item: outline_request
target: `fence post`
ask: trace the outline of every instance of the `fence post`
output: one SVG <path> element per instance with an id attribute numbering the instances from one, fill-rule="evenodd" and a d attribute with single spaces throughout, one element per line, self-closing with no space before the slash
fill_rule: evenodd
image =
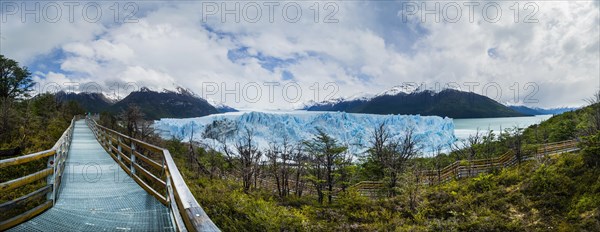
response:
<path id="1" fill-rule="evenodd" d="M 112 139 L 109 137 L 107 140 L 108 145 L 107 146 L 109 154 L 112 154 L 112 146 L 111 148 L 112 144 Z"/>
<path id="2" fill-rule="evenodd" d="M 169 173 L 166 172 L 166 168 L 165 170 L 165 174 L 166 178 L 165 188 L 166 192 L 165 199 L 166 199 L 169 206 L 171 206 L 170 192 L 171 182 Z M 169 208 L 170 211 L 170 207 Z"/>
<path id="3" fill-rule="evenodd" d="M 106 141 L 105 136 L 106 138 L 106 135 L 102 129 L 98 129 L 98 133 L 100 137 L 101 143 L 102 146 L 106 146 L 105 141 Z"/>
<path id="4" fill-rule="evenodd" d="M 135 165 L 134 167 L 135 161 L 135 153 L 134 155 L 136 148 L 135 149 L 135 144 L 132 140 L 131 143 L 131 150 L 130 159 L 131 161 L 130 166 L 130 170 L 132 175 L 135 175 Z"/>
<path id="5" fill-rule="evenodd" d="M 47 166 L 53 168 L 53 174 L 48 176 L 47 179 L 47 183 L 48 185 L 52 184 L 52 192 L 48 194 L 47 198 L 52 200 L 52 205 L 54 206 L 55 205 L 56 187 L 56 173 L 57 175 L 56 168 L 56 164 L 57 158 L 60 153 L 61 149 L 61 145 L 59 145 L 56 149 L 55 153 L 49 158 Z"/>
<path id="6" fill-rule="evenodd" d="M 119 162 L 122 162 L 122 156 L 121 158 L 122 148 L 121 144 L 122 142 L 122 137 L 119 136 L 118 138 L 117 149 L 118 150 L 117 155 Z"/>

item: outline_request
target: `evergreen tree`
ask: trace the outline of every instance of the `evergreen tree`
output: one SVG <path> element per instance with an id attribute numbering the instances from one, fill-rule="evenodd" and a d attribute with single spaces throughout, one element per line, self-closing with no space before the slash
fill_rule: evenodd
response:
<path id="1" fill-rule="evenodd" d="M 34 83 L 31 77 L 31 74 L 26 67 L 20 67 L 17 61 L 6 58 L 0 54 L 0 138 L 2 141 L 6 141 L 10 135 L 10 133 L 13 129 L 11 121 L 11 112 L 14 101 L 23 97 L 29 96 L 28 94 L 32 89 Z"/>
<path id="2" fill-rule="evenodd" d="M 332 203 L 332 195 L 334 186 L 338 181 L 341 182 L 341 175 L 336 178 L 338 172 L 346 161 L 343 155 L 347 150 L 347 147 L 339 145 L 337 140 L 329 136 L 321 129 L 317 128 L 317 132 L 312 140 L 306 141 L 305 144 L 308 149 L 312 166 L 310 173 L 309 179 L 314 185 L 318 195 L 318 202 L 323 204 L 324 196 L 324 191 L 327 191 L 328 199 L 328 203 Z"/>

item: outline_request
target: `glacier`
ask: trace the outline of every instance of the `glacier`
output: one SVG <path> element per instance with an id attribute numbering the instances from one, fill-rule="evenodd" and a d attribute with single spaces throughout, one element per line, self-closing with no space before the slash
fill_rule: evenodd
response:
<path id="1" fill-rule="evenodd" d="M 454 134 L 454 124 L 452 119 L 435 116 L 405 115 L 378 115 L 337 112 L 300 111 L 274 112 L 246 112 L 242 111 L 211 115 L 197 118 L 188 118 L 182 119 L 164 118 L 154 122 L 154 128 L 162 138 L 169 139 L 174 138 L 184 141 L 192 140 L 217 149 L 222 148 L 222 139 L 215 138 L 228 138 L 227 144 L 234 144 L 241 136 L 241 131 L 247 128 L 252 130 L 256 144 L 261 148 L 268 148 L 271 142 L 281 142 L 285 136 L 290 142 L 299 143 L 312 138 L 319 128 L 329 135 L 335 138 L 342 144 L 348 147 L 351 154 L 358 155 L 364 153 L 370 145 L 373 130 L 384 121 L 387 127 L 391 137 L 402 137 L 407 129 L 413 128 L 415 137 L 421 144 L 423 153 L 432 152 L 439 148 L 447 148 L 457 140 Z"/>

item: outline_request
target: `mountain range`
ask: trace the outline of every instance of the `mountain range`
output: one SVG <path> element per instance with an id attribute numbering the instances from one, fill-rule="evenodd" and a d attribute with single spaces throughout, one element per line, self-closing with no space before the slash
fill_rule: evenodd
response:
<path id="1" fill-rule="evenodd" d="M 567 107 L 563 107 L 546 109 L 537 107 L 529 107 L 521 105 L 509 105 L 508 107 L 516 111 L 524 114 L 537 115 L 553 115 L 562 114 L 562 113 L 576 110 L 579 108 Z"/>
<path id="2" fill-rule="evenodd" d="M 452 89 L 445 89 L 438 92 L 430 90 L 424 90 L 419 86 L 416 85 L 404 84 L 374 95 L 365 94 L 355 95 L 348 98 L 338 98 L 316 103 L 317 102 L 310 102 L 304 105 L 302 109 L 310 111 L 340 111 L 352 113 L 385 114 L 407 114 L 434 115 L 453 118 L 477 118 L 530 116 L 535 114 L 520 112 L 497 102 L 487 97 L 472 92 L 468 92 Z"/>
<path id="3" fill-rule="evenodd" d="M 576 108 L 565 108 L 545 109 L 525 106 L 503 105 L 485 96 L 453 89 L 445 89 L 440 91 L 424 90 L 418 85 L 405 84 L 391 88 L 378 94 L 370 94 L 360 93 L 346 98 L 340 97 L 321 102 L 308 102 L 302 105 L 300 109 L 310 111 L 338 111 L 352 113 L 381 114 L 407 114 L 427 116 L 431 115 L 454 118 L 477 118 L 526 116 L 548 114 L 559 114 Z M 139 106 L 147 119 L 154 120 L 165 118 L 182 118 L 199 117 L 213 114 L 238 111 L 236 109 L 210 99 L 206 100 L 186 89 L 179 87 L 174 90 L 164 90 L 160 92 L 143 87 L 138 91 L 133 92 L 121 100 L 108 99 L 103 93 L 71 93 L 59 92 L 55 94 L 57 101 L 75 101 L 88 112 L 98 113 L 103 112 L 119 113 L 132 104 Z"/>
<path id="4" fill-rule="evenodd" d="M 182 118 L 199 117 L 219 113 L 237 111 L 233 108 L 222 104 L 210 103 L 186 89 L 178 87 L 176 91 L 164 90 L 160 92 L 143 87 L 138 91 L 133 92 L 121 100 L 111 100 L 101 93 L 88 93 L 84 92 L 78 93 L 69 92 L 71 93 L 59 92 L 55 94 L 57 101 L 76 101 L 85 111 L 96 113 L 105 112 L 118 113 L 124 110 L 131 104 L 139 106 L 147 119 L 152 120 L 156 120 L 162 118 Z"/>
<path id="5" fill-rule="evenodd" d="M 116 101 L 108 98 L 102 93 L 88 92 L 90 93 L 81 93 L 67 92 L 61 91 L 57 93 L 56 92 L 55 97 L 58 102 L 62 102 L 73 101 L 77 102 L 82 108 L 88 112 L 100 112 L 105 111 L 109 108 L 116 103 Z"/>

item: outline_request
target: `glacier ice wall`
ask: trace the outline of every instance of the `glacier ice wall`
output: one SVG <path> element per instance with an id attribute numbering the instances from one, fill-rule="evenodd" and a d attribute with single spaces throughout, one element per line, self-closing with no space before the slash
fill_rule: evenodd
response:
<path id="1" fill-rule="evenodd" d="M 193 140 L 216 147 L 223 147 L 215 138 L 227 138 L 231 145 L 241 137 L 239 132 L 247 128 L 252 129 L 257 145 L 263 148 L 267 148 L 271 142 L 281 142 L 282 138 L 287 137 L 290 141 L 295 142 L 311 139 L 319 128 L 345 145 L 349 147 L 349 151 L 356 155 L 365 151 L 370 145 L 371 136 L 374 128 L 383 122 L 385 122 L 392 137 L 403 136 L 406 130 L 413 127 L 415 136 L 421 143 L 424 152 L 430 152 L 439 147 L 445 146 L 445 148 L 456 140 L 454 133 L 454 125 L 452 119 L 433 116 L 405 115 L 382 115 L 356 114 L 341 112 L 319 112 L 293 111 L 284 113 L 278 112 L 267 113 L 263 112 L 241 112 L 211 115 L 199 118 L 173 119 L 166 118 L 155 121 L 154 127 L 162 137 L 168 139 L 174 138 L 188 142 L 191 136 Z"/>

